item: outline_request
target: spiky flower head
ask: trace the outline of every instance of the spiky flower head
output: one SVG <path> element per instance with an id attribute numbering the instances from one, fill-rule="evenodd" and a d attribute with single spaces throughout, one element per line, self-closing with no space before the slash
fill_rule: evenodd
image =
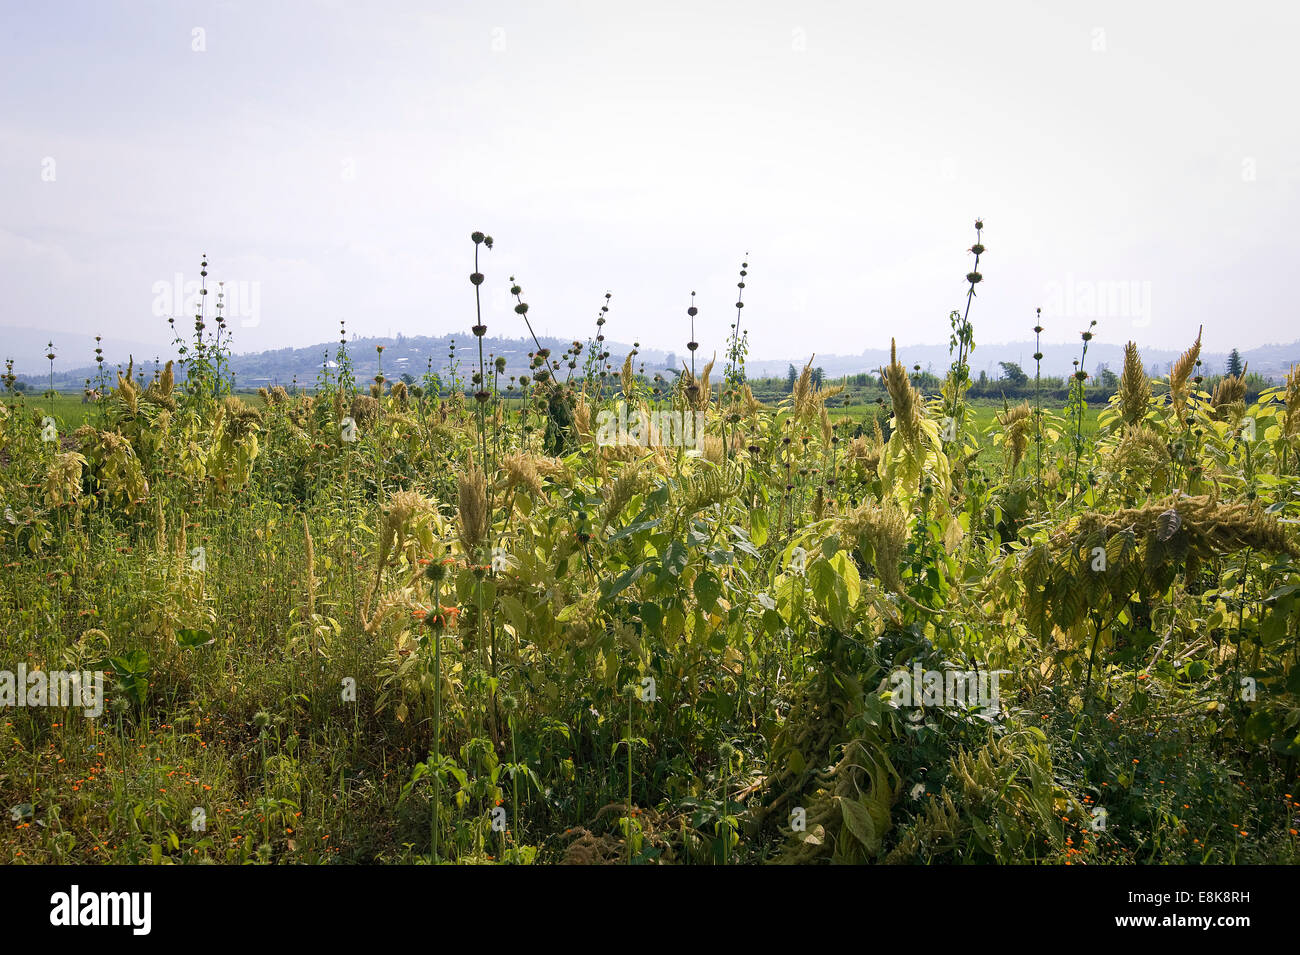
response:
<path id="1" fill-rule="evenodd" d="M 897 359 L 895 339 L 891 339 L 891 357 L 890 364 L 880 372 L 891 400 L 894 414 L 894 425 L 904 442 L 913 447 L 920 441 L 921 398 L 911 381 L 906 370 Z"/>
<path id="2" fill-rule="evenodd" d="M 1150 383 L 1143 367 L 1137 346 L 1130 340 L 1125 347 L 1123 372 L 1120 381 L 1117 398 L 1123 422 L 1134 426 L 1144 418 L 1151 399 Z"/>

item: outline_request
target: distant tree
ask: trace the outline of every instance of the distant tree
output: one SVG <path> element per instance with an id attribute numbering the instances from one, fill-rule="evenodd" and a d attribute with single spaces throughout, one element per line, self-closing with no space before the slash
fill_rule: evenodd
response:
<path id="1" fill-rule="evenodd" d="M 979 386 L 982 387 L 986 386 L 988 382 L 988 378 L 987 371 L 982 369 L 979 374 L 978 383 Z"/>
<path id="2" fill-rule="evenodd" d="M 1093 377 L 1095 383 L 1104 389 L 1111 389 L 1118 386 L 1118 377 L 1109 368 L 1108 362 L 1099 362 L 1096 367 Z"/>
<path id="3" fill-rule="evenodd" d="M 678 360 L 675 352 L 669 352 L 666 357 L 664 363 L 664 367 L 667 369 L 671 369 L 676 370 L 678 365 Z"/>
<path id="4" fill-rule="evenodd" d="M 793 392 L 795 383 L 798 377 L 798 373 L 792 363 L 790 364 L 786 376 L 786 390 L 789 392 Z"/>
<path id="5" fill-rule="evenodd" d="M 401 379 L 408 387 L 413 386 L 416 382 L 415 378 L 409 373 L 402 373 Z"/>
<path id="6" fill-rule="evenodd" d="M 1019 364 L 1014 362 L 1003 361 L 998 363 L 1003 373 L 1002 375 L 1003 379 L 1017 386 L 1026 384 L 1028 380 L 1028 376 L 1022 369 Z"/>
<path id="7" fill-rule="evenodd" d="M 819 366 L 812 371 L 812 381 L 815 387 L 820 388 L 824 379 L 825 375 L 823 368 Z"/>
<path id="8" fill-rule="evenodd" d="M 1227 374 L 1236 377 L 1240 377 L 1243 373 L 1243 363 L 1240 355 L 1237 349 L 1233 348 L 1230 353 L 1227 360 Z"/>

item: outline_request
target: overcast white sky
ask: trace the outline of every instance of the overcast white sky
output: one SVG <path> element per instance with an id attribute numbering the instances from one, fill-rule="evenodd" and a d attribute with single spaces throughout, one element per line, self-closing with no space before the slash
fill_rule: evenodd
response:
<path id="1" fill-rule="evenodd" d="M 745 316 L 754 357 L 774 357 L 946 340 L 948 311 L 962 306 L 975 216 L 986 219 L 984 281 L 973 314 L 978 342 L 1029 338 L 1035 305 L 1052 307 L 1046 339 L 1071 342 L 1097 309 L 1099 340 L 1182 347 L 1204 322 L 1209 350 L 1294 340 L 1300 133 L 1296 120 L 1300 3 L 738 2 L 105 2 L 4 4 L 0 26 L 0 323 L 165 343 L 155 283 L 196 279 L 199 253 L 209 253 L 213 277 L 256 291 L 258 310 L 235 329 L 237 351 L 331 340 L 341 316 L 357 334 L 446 334 L 472 325 L 471 230 L 492 233 L 497 248 L 484 256 L 490 335 L 524 333 L 503 292 L 516 274 L 540 332 L 586 338 L 606 289 L 612 291 L 609 337 L 682 351 L 690 290 L 698 290 L 703 350 L 719 348 L 734 313 L 736 270 L 749 253 Z"/>

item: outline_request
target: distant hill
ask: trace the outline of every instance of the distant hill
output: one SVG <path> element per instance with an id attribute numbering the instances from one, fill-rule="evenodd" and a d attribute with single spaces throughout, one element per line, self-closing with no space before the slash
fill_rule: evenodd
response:
<path id="1" fill-rule="evenodd" d="M 978 343 L 970 362 L 974 375 L 985 369 L 992 379 L 1001 376 L 1000 361 L 1016 362 L 1031 376 L 1034 372 L 1034 341 L 993 344 Z M 1300 363 L 1300 340 L 1286 344 L 1271 344 L 1239 353 L 1251 372 L 1279 381 L 1294 363 Z M 869 349 L 857 355 L 816 355 L 814 365 L 822 368 L 828 377 L 875 371 L 889 362 L 889 349 Z M 952 361 L 946 343 L 938 345 L 902 345 L 898 347 L 899 359 L 909 368 L 916 364 L 936 374 L 943 375 Z M 1066 375 L 1073 371 L 1072 363 L 1080 355 L 1080 344 L 1066 345 L 1043 345 L 1043 375 Z M 1093 342 L 1089 345 L 1086 370 L 1094 374 L 1100 364 L 1118 373 L 1123 364 L 1123 346 Z M 804 355 L 788 359 L 747 361 L 747 372 L 752 377 L 785 375 L 790 363 L 800 368 L 810 356 Z M 1150 374 L 1164 374 L 1183 351 L 1141 347 L 1141 356 Z M 1206 375 L 1223 373 L 1229 354 L 1202 352 L 1203 371 Z"/>
<path id="2" fill-rule="evenodd" d="M 437 337 L 423 336 L 371 337 L 350 339 L 347 348 L 358 381 L 372 379 L 380 367 L 379 345 L 383 347 L 382 367 L 386 378 L 397 379 L 407 373 L 418 381 L 429 369 L 447 379 L 452 342 L 459 365 L 459 375 L 466 380 L 478 367 L 479 343 L 470 332 Z M 277 384 L 288 385 L 296 378 L 300 386 L 315 383 L 325 364 L 333 361 L 339 343 L 335 341 L 296 349 L 287 349 L 235 356 L 232 362 L 238 384 L 252 387 Z M 531 337 L 511 339 L 485 336 L 482 342 L 484 362 L 489 365 L 495 357 L 505 357 L 507 364 L 504 378 L 524 373 L 529 367 L 529 353 L 536 351 L 537 345 Z M 674 353 L 638 348 L 637 364 L 644 364 L 647 374 L 665 370 Z M 551 350 L 551 358 L 556 361 L 574 341 L 539 335 L 540 345 Z M 602 344 L 611 354 L 609 362 L 618 370 L 632 346 L 621 343 L 606 342 Z M 577 367 L 581 367 L 587 353 L 585 346 Z"/>
<path id="3" fill-rule="evenodd" d="M 478 364 L 478 342 L 468 331 L 454 335 L 355 338 L 347 344 L 358 381 L 369 381 L 379 370 L 378 346 L 383 346 L 382 365 L 386 377 L 396 380 L 406 373 L 418 381 L 430 367 L 446 380 L 450 347 L 454 339 L 462 377 L 467 379 Z M 312 386 L 336 353 L 338 341 L 233 356 L 232 363 L 238 388 L 283 385 Z M 0 359 L 13 357 L 19 378 L 38 388 L 48 385 L 44 346 L 49 334 L 38 329 L 0 327 Z M 56 335 L 55 387 L 65 390 L 79 389 L 97 370 L 85 360 L 93 355 L 94 336 Z M 974 374 L 985 371 L 996 380 L 1000 375 L 999 361 L 1016 362 L 1030 375 L 1034 374 L 1033 341 L 977 345 L 971 363 Z M 1267 345 L 1240 353 L 1252 371 L 1279 381 L 1293 363 L 1300 362 L 1300 340 L 1287 344 Z M 888 349 L 869 349 L 856 355 L 818 354 L 813 361 L 828 377 L 876 371 L 889 360 Z M 172 355 L 155 345 L 106 338 L 103 343 L 109 377 L 133 355 L 138 370 L 152 368 L 155 357 L 164 362 Z M 504 356 L 507 361 L 506 379 L 528 369 L 528 354 L 537 348 L 532 338 L 483 338 L 484 356 Z M 898 346 L 903 364 L 942 374 L 951 362 L 947 344 Z M 637 361 L 650 374 L 680 368 L 690 353 L 639 348 Z M 784 377 L 790 364 L 800 367 L 813 356 L 793 353 L 788 358 L 747 360 L 749 377 Z M 1079 345 L 1044 345 L 1043 374 L 1067 375 L 1079 353 Z M 1088 350 L 1087 370 L 1093 374 L 1102 364 L 1117 372 L 1123 365 L 1123 346 L 1093 342 Z M 1142 355 L 1150 374 L 1164 374 L 1180 351 L 1143 348 Z M 616 372 L 632 346 L 626 342 L 604 342 Z M 1226 365 L 1227 353 L 1204 353 L 1204 374 L 1222 373 Z M 557 360 L 572 341 L 542 336 L 541 342 Z M 710 356 L 697 355 L 697 366 L 701 366 Z"/>
<path id="4" fill-rule="evenodd" d="M 406 373 L 418 381 L 430 369 L 447 379 L 451 344 L 455 343 L 460 376 L 467 381 L 478 365 L 478 342 L 469 331 L 457 335 L 353 338 L 346 345 L 356 379 L 366 383 L 380 370 L 379 346 L 383 347 L 382 368 L 387 379 L 396 380 Z M 295 380 L 299 386 L 312 387 L 327 366 L 332 375 L 339 342 L 335 340 L 298 348 L 286 348 L 232 356 L 231 362 L 237 387 L 290 386 Z M 61 335 L 53 382 L 58 390 L 79 390 L 87 378 L 94 379 L 98 371 L 93 364 L 84 364 L 84 356 L 93 356 L 94 340 L 72 342 L 69 335 Z M 24 354 L 11 346 L 10 330 L 0 328 L 0 358 L 15 356 L 17 377 L 33 387 L 45 388 L 50 383 L 44 357 L 46 338 L 28 341 Z M 120 343 L 104 342 L 106 375 L 113 380 L 119 363 L 124 367 L 133 355 L 137 371 L 151 374 L 155 358 L 163 362 L 175 355 L 156 346 Z M 484 363 L 499 355 L 507 359 L 505 378 L 525 372 L 529 365 L 529 354 L 538 348 L 532 338 L 483 338 Z M 637 363 L 644 366 L 647 374 L 680 366 L 676 353 L 638 348 Z M 632 346 L 625 343 L 604 342 L 615 371 L 619 369 Z M 544 336 L 538 338 L 542 346 L 550 349 L 556 361 L 573 341 Z M 581 368 L 586 355 L 585 346 L 577 367 Z M 68 368 L 71 355 L 80 363 Z M 30 329 L 20 329 L 28 340 Z"/>
<path id="5" fill-rule="evenodd" d="M 93 360 L 96 343 L 94 335 L 25 327 L 0 326 L 0 362 L 12 358 L 15 362 L 15 372 L 22 377 L 32 376 L 48 378 L 47 343 L 53 338 L 56 357 L 56 382 L 61 371 L 84 365 Z M 136 356 L 137 361 L 166 353 L 168 348 L 124 337 L 106 337 L 100 343 L 107 361 L 121 360 L 125 363 L 130 355 Z"/>

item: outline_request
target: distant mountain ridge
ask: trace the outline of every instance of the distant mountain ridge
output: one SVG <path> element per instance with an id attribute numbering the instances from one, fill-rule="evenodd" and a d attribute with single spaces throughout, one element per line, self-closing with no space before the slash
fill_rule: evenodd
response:
<path id="1" fill-rule="evenodd" d="M 973 376 L 987 370 L 990 378 L 1001 377 L 1000 361 L 1014 362 L 1030 375 L 1034 373 L 1035 344 L 1032 340 L 1006 343 L 978 343 L 970 360 Z M 1300 363 L 1300 340 L 1285 344 L 1270 344 L 1238 352 L 1251 371 L 1279 381 L 1294 363 Z M 829 377 L 875 371 L 889 362 L 889 349 L 869 349 L 858 355 L 817 355 L 813 360 Z M 952 363 L 947 343 L 934 345 L 898 345 L 899 360 L 909 368 L 916 364 L 941 376 Z M 1080 357 L 1081 344 L 1043 344 L 1042 372 L 1045 376 L 1069 375 L 1074 369 L 1072 363 Z M 1124 346 L 1093 341 L 1089 345 L 1086 361 L 1087 370 L 1093 374 L 1101 364 L 1118 373 L 1123 364 Z M 1165 349 L 1140 347 L 1140 354 L 1149 374 L 1165 374 L 1185 349 Z M 790 363 L 800 367 L 810 356 L 788 359 L 747 361 L 747 373 L 755 377 L 785 374 Z M 1228 353 L 1202 352 L 1203 374 L 1221 374 L 1226 368 Z"/>
<path id="2" fill-rule="evenodd" d="M 383 346 L 382 367 L 386 377 L 396 380 L 406 373 L 418 380 L 431 368 L 446 381 L 450 346 L 454 340 L 462 378 L 467 379 L 478 366 L 478 342 L 469 331 L 439 336 L 354 337 L 347 346 L 357 380 L 368 381 L 380 370 L 379 346 Z M 313 385 L 327 362 L 333 361 L 339 345 L 338 341 L 234 355 L 231 362 L 238 387 Z M 857 354 L 792 355 L 777 359 L 747 359 L 746 367 L 749 377 L 784 377 L 790 364 L 799 368 L 810 359 L 830 377 L 875 372 L 890 359 L 888 349 L 876 348 Z M 46 387 L 49 382 L 44 344 L 49 334 L 36 329 L 0 327 L 0 359 L 15 358 L 15 373 L 33 387 Z M 94 364 L 85 362 L 95 348 L 94 336 L 57 333 L 54 383 L 58 389 L 77 389 L 97 374 Z M 974 377 L 984 370 L 994 380 L 1002 375 L 998 362 L 1016 362 L 1027 374 L 1034 374 L 1034 342 L 978 343 L 970 363 Z M 116 338 L 104 338 L 105 369 L 110 378 L 134 355 L 137 370 L 152 369 L 155 359 L 163 362 L 173 356 L 167 348 Z M 1300 341 L 1240 351 L 1251 371 L 1278 381 L 1300 357 Z M 497 355 L 507 358 L 504 380 L 528 370 L 528 354 L 537 348 L 532 338 L 483 338 L 484 362 Z M 946 344 L 899 345 L 899 358 L 905 365 L 942 374 L 952 361 Z M 1071 373 L 1081 345 L 1043 344 L 1043 375 L 1059 376 Z M 636 362 L 650 375 L 689 363 L 690 353 L 639 347 Z M 1093 341 L 1088 348 L 1087 370 L 1093 374 L 1102 364 L 1117 372 L 1123 364 L 1123 346 Z M 1150 374 L 1164 374 L 1182 350 L 1142 348 L 1142 357 Z M 607 340 L 602 346 L 610 352 L 609 364 L 617 371 L 633 345 Z M 1227 353 L 1203 353 L 1204 374 L 1222 373 L 1227 363 Z M 557 361 L 573 341 L 546 336 L 538 338 Z M 696 354 L 697 368 L 713 355 Z M 578 359 L 579 370 L 585 360 L 587 343 L 584 337 L 584 353 Z"/>

